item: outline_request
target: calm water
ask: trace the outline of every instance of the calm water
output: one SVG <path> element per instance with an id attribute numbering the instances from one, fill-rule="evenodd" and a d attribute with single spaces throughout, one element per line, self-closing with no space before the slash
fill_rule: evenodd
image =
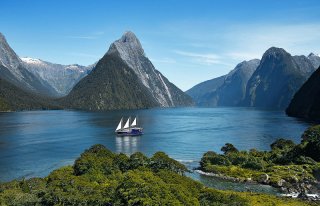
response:
<path id="1" fill-rule="evenodd" d="M 310 124 L 288 117 L 281 111 L 267 111 L 244 108 L 177 108 L 175 109 L 155 109 L 145 110 L 115 111 L 100 113 L 72 111 L 38 111 L 7 113 L 0 113 L 0 181 L 6 181 L 16 178 L 39 176 L 47 176 L 50 171 L 63 165 L 71 164 L 84 150 L 94 144 L 101 143 L 114 152 L 122 152 L 128 154 L 138 151 L 151 155 L 157 151 L 164 151 L 172 157 L 187 164 L 190 168 L 196 166 L 203 153 L 210 150 L 217 151 L 228 141 L 240 149 L 249 149 L 254 147 L 259 149 L 268 150 L 271 143 L 276 139 L 280 137 L 290 138 L 297 143 L 300 141 L 300 135 Z M 138 115 L 141 124 L 144 128 L 145 135 L 138 137 L 118 137 L 114 136 L 114 130 L 122 116 L 127 117 Z M 192 177 L 206 183 L 221 188 L 220 183 L 213 178 L 192 174 Z M 228 189 L 239 186 L 234 184 L 228 188 L 224 185 Z"/>

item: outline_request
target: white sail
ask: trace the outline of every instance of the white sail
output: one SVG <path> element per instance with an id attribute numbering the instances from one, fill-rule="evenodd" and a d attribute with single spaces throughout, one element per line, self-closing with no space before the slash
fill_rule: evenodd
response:
<path id="1" fill-rule="evenodd" d="M 122 129 L 122 125 L 123 119 L 122 117 L 116 129 L 116 131 Z"/>
<path id="2" fill-rule="evenodd" d="M 135 118 L 132 123 L 131 126 L 132 127 L 136 126 L 137 124 L 137 118 Z"/>
<path id="3" fill-rule="evenodd" d="M 124 128 L 129 128 L 130 122 L 130 117 L 129 117 L 123 128 L 126 129 Z"/>

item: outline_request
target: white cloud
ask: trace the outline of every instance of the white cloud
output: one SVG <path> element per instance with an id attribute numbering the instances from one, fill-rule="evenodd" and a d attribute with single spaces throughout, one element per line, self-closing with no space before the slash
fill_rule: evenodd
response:
<path id="1" fill-rule="evenodd" d="M 215 64 L 223 64 L 223 63 L 220 56 L 212 53 L 196 53 L 183 51 L 177 50 L 175 50 L 174 53 L 187 57 L 189 57 L 195 62 L 202 64 L 210 65 Z"/>

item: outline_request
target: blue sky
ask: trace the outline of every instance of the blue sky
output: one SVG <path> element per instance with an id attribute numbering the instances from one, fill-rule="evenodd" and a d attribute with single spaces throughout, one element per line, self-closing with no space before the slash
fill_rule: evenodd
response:
<path id="1" fill-rule="evenodd" d="M 21 1 L 17 0 L 0 0 L 0 30 L 6 37 L 9 43 L 19 56 L 23 57 L 28 56 L 56 63 L 89 65 L 100 59 L 108 49 L 110 44 L 121 36 L 125 31 L 130 30 L 134 32 L 140 40 L 147 56 L 151 59 L 157 69 L 182 90 L 186 90 L 198 83 L 225 74 L 235 67 L 241 61 L 261 57 L 265 50 L 272 46 L 281 47 L 293 55 L 307 55 L 311 52 L 320 53 L 320 1 L 314 0 L 262 0 L 258 1 L 204 0 L 126 0 L 117 1 L 79 0 L 56 0 L 52 1 L 34 0 Z"/>

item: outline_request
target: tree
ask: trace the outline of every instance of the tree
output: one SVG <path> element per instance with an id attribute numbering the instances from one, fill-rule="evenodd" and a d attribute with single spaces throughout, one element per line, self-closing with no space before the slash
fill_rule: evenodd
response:
<path id="1" fill-rule="evenodd" d="M 145 155 L 140 152 L 135 152 L 137 153 L 132 154 L 129 159 L 129 168 L 132 169 L 136 169 L 140 167 L 145 167 L 149 165 L 149 158 L 145 156 Z"/>
<path id="2" fill-rule="evenodd" d="M 292 140 L 288 140 L 281 138 L 279 139 L 278 139 L 270 145 L 271 149 L 274 150 L 285 150 L 287 151 L 291 149 L 295 146 L 295 144 Z"/>
<path id="3" fill-rule="evenodd" d="M 226 154 L 234 152 L 238 152 L 238 149 L 233 145 L 230 143 L 226 143 L 221 149 L 222 153 L 223 151 L 225 155 Z"/>
<path id="4" fill-rule="evenodd" d="M 304 151 L 306 156 L 310 157 L 316 161 L 320 161 L 320 125 L 316 125 L 307 129 L 303 134 L 302 137 L 302 144 L 305 145 Z"/>
<path id="5" fill-rule="evenodd" d="M 186 167 L 186 166 L 175 160 L 170 158 L 168 155 L 163 152 L 156 152 L 152 157 L 150 160 L 150 166 L 154 171 L 158 171 L 162 169 L 164 169 L 175 172 L 179 174 L 183 174 L 189 170 Z"/>
<path id="6" fill-rule="evenodd" d="M 231 164 L 229 160 L 226 156 L 217 154 L 217 153 L 210 151 L 206 153 L 205 153 L 202 158 L 200 164 L 201 168 L 205 169 L 207 165 L 223 165 L 227 166 Z"/>
<path id="7" fill-rule="evenodd" d="M 301 138 L 302 138 L 302 143 L 312 142 L 316 141 L 315 142 L 320 140 L 320 125 L 316 125 L 316 126 L 309 127 L 303 134 Z"/>

